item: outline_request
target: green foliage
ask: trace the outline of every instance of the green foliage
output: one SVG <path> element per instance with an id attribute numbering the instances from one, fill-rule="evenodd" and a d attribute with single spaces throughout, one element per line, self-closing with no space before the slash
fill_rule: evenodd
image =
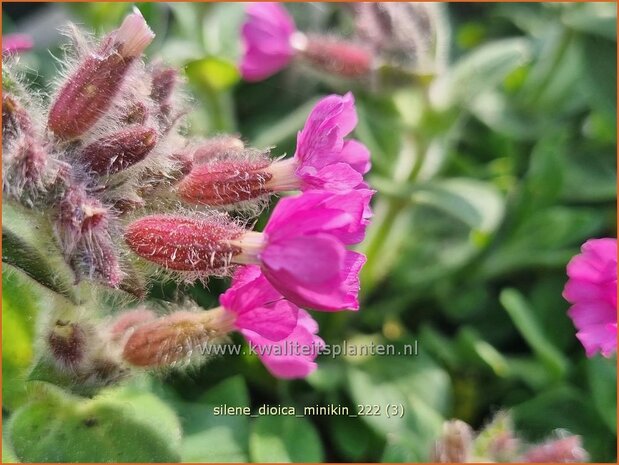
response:
<path id="1" fill-rule="evenodd" d="M 187 373 L 164 373 L 117 388 L 76 390 L 67 377 L 36 359 L 36 318 L 57 295 L 76 301 L 67 271 L 51 259 L 53 245 L 36 243 L 37 222 L 4 207 L 3 288 L 3 404 L 6 422 L 3 461 L 213 462 L 426 461 L 443 421 L 457 416 L 479 430 L 498 409 L 512 410 L 516 430 L 536 442 L 560 428 L 581 436 L 593 461 L 616 461 L 616 359 L 586 358 L 567 314 L 568 304 L 562 298 L 566 264 L 588 237 L 616 237 L 616 5 L 610 3 L 449 5 L 444 9 L 451 26 L 450 65 L 433 80 L 421 75 L 396 88 L 374 90 L 360 84 L 323 79 L 292 68 L 261 83 L 243 83 L 236 68 L 240 51 L 238 28 L 244 14 L 241 3 L 197 4 L 181 3 L 137 5 L 159 36 L 148 52 L 182 69 L 196 106 L 190 116 L 192 133 L 202 136 L 238 131 L 248 143 L 261 148 L 275 146 L 274 156 L 294 153 L 295 136 L 317 99 L 329 93 L 354 91 L 360 121 L 354 135 L 372 151 L 371 184 L 376 191 L 373 222 L 360 249 L 369 257 L 362 274 L 363 299 L 360 312 L 331 315 L 328 321 L 314 311 L 327 344 L 388 343 L 399 349 L 416 341 L 421 351 L 416 356 L 324 356 L 318 359 L 319 370 L 306 381 L 275 381 L 254 357 L 224 357 Z M 262 404 L 302 407 L 334 404 L 348 407 L 353 416 L 278 416 L 214 415 L 217 406 L 249 407 L 255 415 Z M 54 6 L 100 32 L 113 28 L 128 8 L 128 4 L 87 3 Z M 350 28 L 341 6 L 296 4 L 289 7 L 298 23 L 311 30 Z M 23 59 L 43 77 L 51 76 L 52 58 L 39 48 Z M 207 290 L 199 284 L 188 291 L 198 302 L 214 303 L 223 284 L 214 279 Z M 381 415 L 356 415 L 360 406 L 380 406 Z M 168 287 L 154 286 L 150 297 L 167 295 Z M 403 415 L 386 415 L 389 405 L 403 409 Z"/>

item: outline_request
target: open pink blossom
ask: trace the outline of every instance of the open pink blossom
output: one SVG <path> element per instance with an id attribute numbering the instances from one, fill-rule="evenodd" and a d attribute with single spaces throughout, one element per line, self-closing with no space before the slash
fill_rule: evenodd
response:
<path id="1" fill-rule="evenodd" d="M 315 359 L 323 345 L 322 339 L 317 336 L 318 325 L 307 313 L 285 299 L 266 279 L 258 266 L 250 265 L 240 268 L 234 275 L 232 285 L 220 298 L 220 302 L 225 309 L 234 315 L 234 326 L 249 342 L 253 351 L 257 354 L 270 372 L 277 377 L 288 379 L 305 377 L 316 369 Z"/>
<path id="2" fill-rule="evenodd" d="M 309 191 L 295 197 L 284 198 L 277 204 L 263 233 L 248 232 L 237 243 L 243 251 L 242 255 L 233 257 L 233 261 L 259 264 L 266 278 L 283 295 L 297 305 L 327 311 L 335 311 L 347 309 L 357 310 L 359 306 L 358 298 L 359 286 L 358 274 L 365 261 L 365 256 L 347 249 L 347 245 L 356 244 L 363 240 L 368 220 L 368 205 L 373 192 L 364 188 L 343 193 L 333 193 L 322 191 Z"/>
<path id="3" fill-rule="evenodd" d="M 269 2 L 251 3 L 247 6 L 247 21 L 243 24 L 241 33 L 244 46 L 244 52 L 240 67 L 243 78 L 248 81 L 258 81 L 266 78 L 276 73 L 288 65 L 294 55 L 294 50 L 291 44 L 291 38 L 295 31 L 295 26 L 293 20 L 287 12 L 279 3 Z"/>
<path id="4" fill-rule="evenodd" d="M 289 336 L 296 326 L 297 322 L 298 307 L 285 299 L 268 281 L 257 266 L 252 265 L 241 267 L 235 272 L 231 286 L 225 293 L 220 296 L 220 303 L 226 310 L 234 314 L 234 327 L 241 332 L 246 330 L 251 332 L 271 341 L 279 341 Z"/>
<path id="5" fill-rule="evenodd" d="M 320 351 L 324 346 L 323 340 L 317 335 L 318 329 L 318 323 L 305 311 L 300 308 L 296 326 L 289 336 L 278 342 L 273 342 L 250 330 L 241 331 L 250 344 L 251 348 L 258 356 L 266 367 L 274 376 L 285 379 L 304 378 L 316 370 L 317 366 L 315 360 Z"/>
<path id="6" fill-rule="evenodd" d="M 357 116 L 353 94 L 349 92 L 343 96 L 330 95 L 320 100 L 310 113 L 302 130 L 298 133 L 296 151 L 293 158 L 273 163 L 267 170 L 272 176 L 272 180 L 266 185 L 275 191 L 282 191 L 296 189 L 304 190 L 317 189 L 333 191 L 344 191 L 357 188 L 368 188 L 362 177 L 371 167 L 369 150 L 355 139 L 345 140 L 346 136 L 351 133 L 357 123 Z"/>
<path id="7" fill-rule="evenodd" d="M 18 53 L 26 51 L 32 49 L 34 44 L 32 39 L 30 35 L 24 34 L 15 33 L 13 34 L 7 34 L 2 37 L 2 53 Z"/>
<path id="8" fill-rule="evenodd" d="M 567 267 L 568 280 L 563 293 L 564 298 L 572 304 L 568 312 L 578 331 L 576 335 L 585 348 L 587 356 L 591 357 L 599 351 L 603 356 L 608 357 L 617 350 L 617 240 L 613 238 L 590 239 L 581 247 L 581 253 L 572 258 Z"/>
<path id="9" fill-rule="evenodd" d="M 273 161 L 263 155 L 240 149 L 233 153 L 198 163 L 177 187 L 178 194 L 185 201 L 192 204 L 217 206 L 232 205 L 281 192 L 315 190 L 343 192 L 353 189 L 369 189 L 363 178 L 370 168 L 370 153 L 364 145 L 353 139 L 344 139 L 358 123 L 353 94 L 348 93 L 343 96 L 330 95 L 320 100 L 312 110 L 303 128 L 298 134 L 296 151 L 294 157 L 282 160 Z"/>

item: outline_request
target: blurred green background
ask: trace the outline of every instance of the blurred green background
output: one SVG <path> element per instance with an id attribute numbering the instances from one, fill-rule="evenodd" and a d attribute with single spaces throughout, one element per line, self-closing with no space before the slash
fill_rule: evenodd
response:
<path id="1" fill-rule="evenodd" d="M 566 312 L 569 305 L 561 297 L 567 263 L 587 238 L 616 236 L 616 5 L 609 3 L 575 4 L 448 4 L 440 6 L 447 64 L 439 76 L 425 76 L 378 89 L 324 78 L 293 67 L 259 84 L 242 83 L 236 70 L 240 47 L 238 29 L 243 17 L 243 4 L 138 4 L 157 36 L 147 54 L 182 68 L 196 109 L 190 116 L 194 135 L 239 132 L 251 146 L 275 146 L 274 155 L 294 152 L 295 137 L 316 100 L 327 93 L 354 91 L 360 121 L 354 136 L 371 148 L 373 164 L 369 183 L 378 191 L 374 202 L 375 219 L 361 250 L 369 256 L 362 280 L 363 303 L 359 313 L 314 314 L 326 343 L 418 343 L 420 354 L 413 357 L 319 357 L 319 370 L 305 381 L 281 381 L 270 376 L 255 357 L 224 357 L 190 372 L 163 373 L 134 381 L 125 387 L 107 390 L 93 400 L 41 396 L 42 384 L 23 382 L 34 354 L 35 322 L 42 291 L 20 274 L 3 271 L 3 421 L 9 420 L 19 408 L 37 415 L 14 426 L 13 445 L 35 455 L 69 439 L 76 446 L 75 461 L 114 461 L 128 449 L 149 451 L 149 461 L 426 461 L 443 420 L 456 417 L 480 428 L 498 409 L 510 409 L 523 438 L 536 442 L 560 428 L 581 435 L 593 461 L 616 461 L 616 360 L 585 357 Z M 37 47 L 20 58 L 27 77 L 42 89 L 55 76 L 62 37 L 56 29 L 71 19 L 100 33 L 113 29 L 133 4 L 117 3 L 33 5 L 3 3 L 3 32 L 32 32 Z M 303 419 L 283 416 L 214 417 L 212 408 L 225 403 L 238 406 L 339 404 L 356 411 L 359 404 L 403 404 L 404 418 L 323 416 Z M 351 32 L 348 7 L 338 4 L 288 4 L 301 30 Z M 91 410 L 114 419 L 103 435 L 92 437 L 78 427 Z M 228 283 L 213 280 L 207 290 L 198 285 L 187 292 L 207 309 Z M 170 298 L 177 291 L 171 283 L 154 286 L 153 297 Z M 15 460 L 14 451 L 4 448 L 5 460 Z M 66 457 L 47 453 L 50 460 Z"/>

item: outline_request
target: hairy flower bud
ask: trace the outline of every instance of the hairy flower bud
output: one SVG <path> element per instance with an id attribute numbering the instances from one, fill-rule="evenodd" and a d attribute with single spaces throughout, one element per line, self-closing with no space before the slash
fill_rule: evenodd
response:
<path id="1" fill-rule="evenodd" d="M 150 310 L 143 308 L 138 308 L 122 314 L 115 320 L 111 326 L 110 330 L 114 339 L 122 338 L 127 332 L 138 326 L 156 319 L 156 314 Z"/>
<path id="2" fill-rule="evenodd" d="M 91 235 L 83 244 L 82 258 L 84 262 L 83 266 L 87 271 L 90 278 L 97 278 L 106 285 L 113 288 L 118 288 L 123 280 L 124 276 L 120 266 L 117 250 L 106 231 L 100 233 Z"/>
<path id="3" fill-rule="evenodd" d="M 219 308 L 204 312 L 179 311 L 159 319 L 138 325 L 128 339 L 123 350 L 123 358 L 132 365 L 143 367 L 155 367 L 174 366 L 181 362 L 187 362 L 193 354 L 198 354 L 200 348 L 207 344 L 220 343 L 233 328 L 234 316 L 222 308 Z"/>
<path id="4" fill-rule="evenodd" d="M 221 135 L 206 140 L 197 147 L 194 152 L 193 159 L 196 164 L 201 164 L 215 159 L 224 155 L 234 154 L 240 152 L 244 149 L 244 143 L 240 138 L 230 135 Z"/>
<path id="5" fill-rule="evenodd" d="M 588 459 L 588 453 L 583 449 L 580 436 L 574 435 L 570 435 L 562 438 L 548 441 L 540 445 L 534 446 L 525 453 L 523 461 L 530 463 L 555 463 L 586 462 Z"/>
<path id="6" fill-rule="evenodd" d="M 357 44 L 330 37 L 324 37 L 312 36 L 308 37 L 302 36 L 302 39 L 293 39 L 293 43 L 298 47 L 300 57 L 312 65 L 326 72 L 348 78 L 356 78 L 366 76 L 371 72 L 374 58 L 372 53 L 369 49 Z"/>
<path id="7" fill-rule="evenodd" d="M 48 159 L 47 151 L 33 138 L 29 136 L 24 136 L 16 144 L 10 154 L 5 154 L 6 159 L 4 164 L 3 183 L 3 191 L 15 199 L 20 199 L 24 192 L 35 193 L 43 188 L 43 178 Z"/>
<path id="8" fill-rule="evenodd" d="M 156 66 L 152 73 L 152 79 L 151 98 L 156 102 L 161 104 L 168 101 L 172 94 L 178 82 L 178 73 L 175 69 L 162 66 Z"/>
<path id="9" fill-rule="evenodd" d="M 144 124 L 148 117 L 148 109 L 144 103 L 136 101 L 131 103 L 124 107 L 123 114 L 121 118 L 123 123 L 128 124 Z"/>
<path id="10" fill-rule="evenodd" d="M 26 110 L 15 98 L 9 95 L 3 95 L 2 110 L 2 128 L 3 146 L 7 142 L 13 139 L 20 133 L 25 133 L 32 136 L 33 130 L 31 119 Z"/>
<path id="11" fill-rule="evenodd" d="M 241 253 L 241 249 L 228 243 L 242 236 L 244 230 L 223 215 L 210 217 L 196 218 L 168 215 L 154 215 L 139 219 L 128 226 L 125 233 L 125 241 L 134 252 L 141 257 L 168 269 L 178 271 L 218 273 L 224 271 L 229 265 L 233 256 Z"/>
<path id="12" fill-rule="evenodd" d="M 254 160 L 239 159 L 231 158 L 218 159 L 195 166 L 192 170 L 177 186 L 179 196 L 188 203 L 216 206 L 229 205 L 248 200 L 254 199 L 271 192 L 266 186 L 272 175 L 264 169 L 270 165 L 271 161 L 265 157 Z"/>
<path id="13" fill-rule="evenodd" d="M 82 236 L 87 233 L 91 233 L 97 229 L 106 230 L 109 218 L 109 210 L 98 200 L 88 195 L 83 186 L 77 185 L 73 185 L 68 188 L 59 204 L 56 222 L 56 231 L 63 249 L 66 259 L 70 256 L 75 249 Z"/>
<path id="14" fill-rule="evenodd" d="M 65 140 L 78 137 L 91 128 L 110 107 L 121 86 L 131 65 L 153 39 L 154 35 L 138 11 L 129 15 L 118 29 L 106 37 L 97 51 L 89 54 L 80 64 L 77 70 L 67 81 L 60 91 L 50 110 L 47 125 L 57 138 Z"/>
<path id="15" fill-rule="evenodd" d="M 465 422 L 458 420 L 452 420 L 444 423 L 442 434 L 439 440 L 436 442 L 432 460 L 441 463 L 464 463 L 470 460 L 471 456 L 474 432 L 471 427 Z"/>
<path id="16" fill-rule="evenodd" d="M 54 360 L 62 367 L 74 370 L 82 363 L 86 356 L 85 350 L 87 334 L 83 328 L 76 323 L 61 320 L 57 320 L 47 338 L 49 349 Z"/>
<path id="17" fill-rule="evenodd" d="M 139 162 L 145 158 L 155 146 L 157 141 L 157 134 L 155 130 L 148 127 L 137 125 L 109 135 L 102 138 L 85 147 L 80 155 L 80 159 L 86 164 L 89 169 L 98 174 L 102 175 L 106 174 L 111 175 L 128 168 Z"/>

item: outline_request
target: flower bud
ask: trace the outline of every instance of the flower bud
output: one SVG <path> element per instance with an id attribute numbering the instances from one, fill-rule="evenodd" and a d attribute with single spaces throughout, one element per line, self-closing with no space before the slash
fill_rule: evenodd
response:
<path id="1" fill-rule="evenodd" d="M 131 103 L 124 108 L 123 114 L 121 118 L 122 122 L 128 125 L 135 124 L 144 124 L 148 117 L 148 110 L 145 104 L 141 102 L 135 102 Z"/>
<path id="2" fill-rule="evenodd" d="M 138 308 L 122 314 L 114 321 L 110 329 L 114 339 L 120 339 L 129 331 L 136 327 L 156 319 L 156 314 L 153 312 L 144 308 Z"/>
<path id="3" fill-rule="evenodd" d="M 109 211 L 100 201 L 88 195 L 83 186 L 77 185 L 72 185 L 66 191 L 62 199 L 59 203 L 56 224 L 56 231 L 66 258 L 72 254 L 84 234 L 96 232 L 96 229 L 106 230 L 110 216 Z"/>
<path id="4" fill-rule="evenodd" d="M 14 138 L 20 133 L 25 133 L 31 136 L 34 136 L 32 123 L 27 111 L 19 103 L 16 99 L 9 95 L 4 95 L 2 105 L 2 130 L 3 144 Z"/>
<path id="5" fill-rule="evenodd" d="M 465 422 L 458 420 L 452 420 L 444 423 L 442 434 L 439 440 L 436 442 L 432 460 L 441 463 L 465 463 L 470 460 L 471 456 L 474 434 L 472 428 Z"/>
<path id="6" fill-rule="evenodd" d="M 225 158 L 205 163 L 194 167 L 190 173 L 177 186 L 179 196 L 188 203 L 216 206 L 230 205 L 244 201 L 254 199 L 271 192 L 265 185 L 273 175 L 263 170 L 270 165 L 270 159 L 246 160 L 230 158 Z"/>
<path id="7" fill-rule="evenodd" d="M 588 453 L 583 449 L 580 436 L 574 435 L 570 435 L 562 438 L 548 441 L 540 445 L 535 446 L 528 450 L 524 455 L 524 462 L 533 463 L 558 463 L 581 462 L 586 462 L 588 459 Z"/>
<path id="8" fill-rule="evenodd" d="M 80 155 L 80 159 L 85 162 L 90 170 L 100 175 L 111 175 L 128 168 L 139 162 L 145 158 L 155 146 L 157 141 L 157 135 L 155 129 L 137 125 L 109 135 L 102 138 L 85 147 Z"/>
<path id="9" fill-rule="evenodd" d="M 193 159 L 196 164 L 201 164 L 215 159 L 223 155 L 239 153 L 244 149 L 244 144 L 242 140 L 235 136 L 229 135 L 221 135 L 206 140 L 197 147 L 194 152 Z"/>
<path id="10" fill-rule="evenodd" d="M 43 186 L 43 178 L 48 159 L 47 151 L 33 138 L 29 136 L 25 136 L 16 144 L 10 154 L 4 155 L 7 157 L 5 171 L 3 178 L 3 191 L 18 200 L 25 191 L 32 193 L 39 191 Z"/>
<path id="11" fill-rule="evenodd" d="M 152 73 L 152 79 L 151 98 L 156 102 L 160 104 L 167 102 L 171 96 L 178 82 L 178 74 L 175 69 L 162 66 L 156 66 Z"/>
<path id="12" fill-rule="evenodd" d="M 131 65 L 153 39 L 154 35 L 138 11 L 129 15 L 118 29 L 106 37 L 97 51 L 89 54 L 80 64 L 77 70 L 67 81 L 60 91 L 51 108 L 48 119 L 48 126 L 57 138 L 66 140 L 78 137 L 91 128 L 108 110 L 121 87 Z"/>
<path id="13" fill-rule="evenodd" d="M 166 215 L 151 215 L 135 221 L 128 226 L 125 233 L 125 240 L 129 247 L 139 256 L 164 268 L 177 271 L 221 273 L 229 266 L 233 256 L 241 252 L 240 248 L 230 245 L 228 241 L 236 239 L 242 236 L 245 231 L 224 215 L 200 218 Z"/>
<path id="14" fill-rule="evenodd" d="M 307 37 L 303 36 L 303 40 L 298 39 L 292 41 L 298 43 L 299 56 L 307 62 L 316 67 L 326 72 L 348 78 L 356 78 L 368 75 L 372 70 L 373 60 L 373 56 L 370 50 L 360 45 L 335 38 L 329 37 L 316 37 L 318 36 Z"/>
<path id="15" fill-rule="evenodd" d="M 82 363 L 86 356 L 86 333 L 82 327 L 76 323 L 69 322 L 61 320 L 57 320 L 47 339 L 50 352 L 54 360 L 62 367 L 74 370 Z"/>
<path id="16" fill-rule="evenodd" d="M 123 357 L 130 364 L 142 367 L 153 367 L 175 366 L 180 362 L 187 362 L 193 354 L 199 354 L 199 348 L 207 344 L 214 344 L 222 342 L 226 336 L 233 328 L 234 316 L 222 308 L 218 308 L 207 312 L 199 312 L 179 311 L 165 317 L 142 324 L 136 327 L 124 346 Z"/>
<path id="17" fill-rule="evenodd" d="M 107 234 L 107 230 L 93 233 L 84 243 L 82 255 L 84 261 L 83 266 L 88 272 L 90 278 L 97 278 L 109 287 L 118 288 L 123 280 L 124 276 L 120 266 L 117 250 Z"/>

